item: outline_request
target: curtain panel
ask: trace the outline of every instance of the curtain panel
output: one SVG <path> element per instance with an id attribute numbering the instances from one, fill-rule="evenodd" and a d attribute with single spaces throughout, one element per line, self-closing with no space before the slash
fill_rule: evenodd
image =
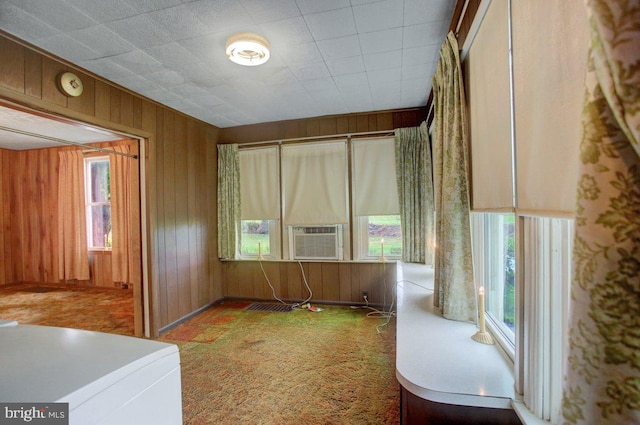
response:
<path id="1" fill-rule="evenodd" d="M 352 141 L 353 203 L 354 215 L 359 216 L 397 215 L 399 210 L 397 186 L 395 177 L 396 173 L 396 165 L 394 157 L 395 143 L 394 138 L 377 138 L 375 139 L 358 139 Z"/>
<path id="2" fill-rule="evenodd" d="M 282 147 L 282 174 L 284 205 L 284 225 L 308 225 L 341 224 L 348 223 L 347 183 L 347 152 L 346 141 L 342 140 L 337 142 L 315 143 L 309 143 L 297 145 L 287 145 Z"/>
<path id="3" fill-rule="evenodd" d="M 218 146 L 218 182 L 217 186 L 218 226 L 218 258 L 231 259 L 235 258 L 237 243 L 236 244 L 240 221 L 241 206 L 240 191 L 240 174 L 238 144 L 222 144 Z"/>
<path id="4" fill-rule="evenodd" d="M 240 182 L 240 196 L 242 201 L 241 210 L 241 220 L 278 220 L 280 215 L 279 170 L 279 157 L 278 146 L 262 148 L 244 149 L 239 151 Z"/>
<path id="5" fill-rule="evenodd" d="M 640 423 L 640 275 L 640 25 L 640 1 L 587 0 L 587 7 L 591 31 L 591 45 L 586 82 L 586 98 L 582 118 L 583 127 L 576 209 L 576 230 L 574 239 L 572 293 L 568 366 L 564 384 L 562 412 L 564 424 L 623 424 Z"/>
<path id="6" fill-rule="evenodd" d="M 435 228 L 436 244 L 434 265 L 435 271 L 434 283 L 435 287 L 434 305 L 439 308 L 445 318 L 463 321 L 476 321 L 476 300 L 473 273 L 469 208 L 468 167 L 468 142 L 465 132 L 466 124 L 464 91 L 460 63 L 458 44 L 454 34 L 450 31 L 441 49 L 439 62 L 433 79 L 435 116 L 434 121 L 435 135 L 433 143 L 434 187 L 436 218 Z"/>
<path id="7" fill-rule="evenodd" d="M 58 215 L 58 250 L 59 272 L 58 279 L 63 280 L 90 280 L 85 208 L 84 157 L 80 150 L 75 151 L 60 151 L 59 156 Z"/>
<path id="8" fill-rule="evenodd" d="M 112 276 L 113 282 L 133 283 L 132 272 L 135 260 L 133 252 L 132 235 L 132 199 L 131 176 L 131 164 L 132 158 L 116 154 L 109 154 L 110 170 L 111 215 L 112 235 Z M 130 147 L 126 145 L 112 147 L 111 149 L 116 152 L 130 154 Z"/>
<path id="9" fill-rule="evenodd" d="M 407 262 L 433 264 L 434 226 L 434 203 L 431 158 L 427 125 L 425 121 L 418 127 L 395 129 L 395 152 L 398 198 L 400 209 L 403 248 L 402 261 Z"/>

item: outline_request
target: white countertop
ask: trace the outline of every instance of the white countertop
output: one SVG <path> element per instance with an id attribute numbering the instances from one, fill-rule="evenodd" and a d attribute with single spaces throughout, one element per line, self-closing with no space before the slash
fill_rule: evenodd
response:
<path id="1" fill-rule="evenodd" d="M 433 271 L 432 267 L 407 264 L 399 265 L 397 295 L 397 335 L 396 376 L 403 387 L 415 395 L 434 402 L 469 406 L 510 409 L 514 393 L 513 367 L 497 346 L 481 344 L 470 338 L 478 330 L 475 324 L 449 320 L 442 317 L 433 306 Z M 401 280 L 408 280 L 418 284 L 408 283 Z"/>

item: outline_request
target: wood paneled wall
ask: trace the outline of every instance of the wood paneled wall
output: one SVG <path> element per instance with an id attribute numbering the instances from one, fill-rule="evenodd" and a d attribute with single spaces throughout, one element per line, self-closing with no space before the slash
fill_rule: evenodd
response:
<path id="1" fill-rule="evenodd" d="M 75 150 L 80 149 L 75 147 L 62 147 L 58 148 L 38 149 L 20 151 L 2 150 L 2 171 L 0 175 L 0 185 L 4 194 L 0 202 L 4 225 L 0 233 L 0 238 L 4 246 L 4 279 L 0 279 L 0 284 L 23 282 L 58 283 L 59 254 L 58 243 L 58 187 L 59 153 L 64 150 Z M 91 280 L 86 285 L 115 287 L 113 282 L 109 282 L 111 274 L 106 275 L 104 271 L 107 265 L 103 255 L 93 259 L 91 271 L 100 271 L 100 276 L 91 275 Z M 129 142 L 110 142 L 97 144 L 105 148 Z M 140 240 L 129 242 L 133 247 L 139 247 Z M 132 191 L 139 194 L 139 187 L 135 186 Z M 134 220 L 139 227 L 139 216 Z M 140 282 L 140 277 L 135 277 L 134 282 Z M 137 276 L 141 276 L 141 270 L 138 270 Z M 137 146 L 132 150 L 137 152 Z"/>
<path id="2" fill-rule="evenodd" d="M 426 118 L 427 108 L 414 108 L 416 109 L 341 115 L 267 123 L 221 129 L 219 143 L 241 143 L 300 138 L 375 131 L 391 131 L 397 128 L 419 126 Z M 326 262 L 309 262 L 303 264 L 315 302 L 322 301 L 352 303 L 362 303 L 362 292 L 366 290 L 370 302 L 376 304 L 390 303 L 396 279 L 396 268 L 394 263 L 383 269 L 382 263 Z M 272 299 L 271 291 L 257 263 L 249 261 L 222 262 L 223 296 L 241 298 Z M 267 262 L 262 263 L 279 297 L 295 300 L 305 299 L 307 294 L 297 262 Z M 389 285 L 385 296 L 385 284 Z"/>
<path id="3" fill-rule="evenodd" d="M 362 293 L 367 291 L 369 303 L 390 305 L 395 289 L 397 272 L 395 263 L 365 262 L 360 263 L 350 262 L 301 262 L 305 276 L 313 294 L 312 301 L 317 302 L 363 303 Z M 299 264 L 294 261 L 263 261 L 264 275 L 258 261 L 243 261 L 226 261 L 222 263 L 223 289 L 225 296 L 235 298 L 245 298 L 265 300 L 273 300 L 272 291 L 264 276 L 266 274 L 274 288 L 276 295 L 282 299 L 303 300 L 308 297 L 308 291 L 305 286 Z"/>
<path id="4" fill-rule="evenodd" d="M 416 108 L 414 109 L 327 116 L 315 118 L 292 120 L 226 128 L 220 130 L 219 143 L 240 143 L 298 138 L 377 131 L 393 130 L 397 128 L 419 126 L 421 122 L 425 120 L 427 112 L 426 108 Z"/>
<path id="5" fill-rule="evenodd" d="M 152 335 L 157 335 L 159 330 L 221 297 L 220 263 L 217 259 L 216 234 L 216 198 L 215 194 L 217 167 L 216 155 L 217 128 L 174 111 L 85 72 L 77 67 L 46 55 L 26 44 L 0 33 L 0 99 L 31 108 L 117 131 L 145 138 L 147 149 L 145 183 L 147 197 L 144 201 L 148 233 L 149 265 L 143 272 L 150 282 L 151 323 L 150 330 Z M 70 69 L 83 79 L 84 91 L 81 97 L 67 98 L 56 88 L 56 75 Z M 136 302 L 136 333 L 141 333 L 142 303 L 142 288 L 138 286 L 133 289 Z M 3 234 L 3 275 L 12 274 L 13 270 L 7 271 L 6 258 L 13 234 Z M 2 216 L 7 217 L 6 208 L 0 204 Z M 25 216 L 18 219 L 29 221 L 31 217 Z M 41 273 L 30 269 L 29 273 Z M 3 221 L 3 230 L 8 225 Z M 2 198 L 6 196 L 3 187 Z"/>

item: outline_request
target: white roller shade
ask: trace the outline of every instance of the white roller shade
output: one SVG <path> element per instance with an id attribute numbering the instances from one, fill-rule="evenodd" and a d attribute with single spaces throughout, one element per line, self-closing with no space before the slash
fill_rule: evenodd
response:
<path id="1" fill-rule="evenodd" d="M 356 216 L 387 215 L 399 215 L 399 208 L 395 159 L 395 138 L 385 138 L 383 139 L 359 139 L 352 142 L 353 169 L 354 211 Z"/>
<path id="2" fill-rule="evenodd" d="M 239 154 L 241 197 L 241 220 L 274 220 L 280 218 L 279 199 L 278 147 L 265 147 L 267 148 L 246 149 L 240 150 Z"/>
<path id="3" fill-rule="evenodd" d="M 573 214 L 575 204 L 579 150 L 581 135 L 581 113 L 584 97 L 584 80 L 589 42 L 589 30 L 583 0 L 549 0 L 544 2 L 536 1 L 512 1 L 512 12 L 515 120 L 518 209 L 523 212 L 530 211 L 536 214 L 562 216 Z"/>
<path id="4" fill-rule="evenodd" d="M 284 211 L 284 220 L 286 225 L 333 224 L 348 223 L 346 183 L 347 179 L 346 160 L 346 140 L 337 142 L 319 143 L 282 146 L 282 164 Z"/>
<path id="5" fill-rule="evenodd" d="M 510 98 L 508 10 L 507 0 L 492 0 L 466 57 L 468 77 L 468 100 L 470 108 L 470 131 L 472 182 L 472 209 L 478 211 L 511 211 L 513 207 L 513 190 L 510 106 Z"/>

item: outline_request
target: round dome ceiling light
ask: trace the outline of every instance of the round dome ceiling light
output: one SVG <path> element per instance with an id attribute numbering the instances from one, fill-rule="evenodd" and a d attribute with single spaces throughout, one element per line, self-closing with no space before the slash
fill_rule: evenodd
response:
<path id="1" fill-rule="evenodd" d="M 238 33 L 228 37 L 226 44 L 226 54 L 230 60 L 238 64 L 248 66 L 256 66 L 264 63 L 270 58 L 269 44 L 267 40 L 258 34 L 252 33 Z"/>

